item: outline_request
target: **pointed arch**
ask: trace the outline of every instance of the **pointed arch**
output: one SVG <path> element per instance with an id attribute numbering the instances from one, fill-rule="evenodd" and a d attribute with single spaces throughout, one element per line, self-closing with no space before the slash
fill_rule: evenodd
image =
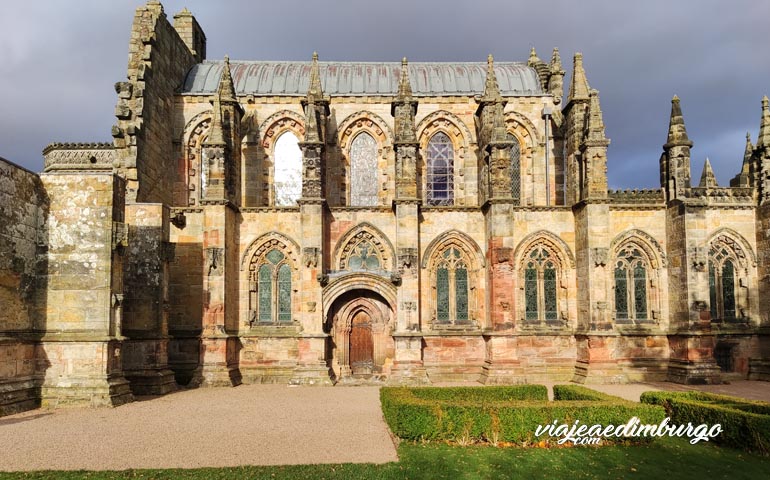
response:
<path id="1" fill-rule="evenodd" d="M 523 153 L 529 148 L 528 154 L 539 145 L 541 141 L 538 130 L 528 117 L 514 111 L 509 111 L 504 113 L 506 129 L 507 131 L 515 134 L 521 142 Z"/>
<path id="2" fill-rule="evenodd" d="M 333 257 L 333 268 L 341 270 L 385 270 L 396 271 L 396 260 L 395 251 L 387 236 L 375 226 L 367 222 L 363 222 L 351 228 L 340 238 L 335 247 Z M 351 261 L 357 262 L 351 266 Z M 366 250 L 362 251 L 363 246 Z M 373 264 L 376 260 L 377 265 Z"/>
<path id="3" fill-rule="evenodd" d="M 289 257 L 296 269 L 300 264 L 300 248 L 297 242 L 285 235 L 275 231 L 270 231 L 258 237 L 251 242 L 244 251 L 241 260 L 240 270 L 244 271 L 251 260 L 265 254 L 270 247 L 280 248 Z"/>
<path id="4" fill-rule="evenodd" d="M 519 266 L 523 263 L 524 258 L 540 243 L 547 245 L 556 253 L 559 261 L 564 270 L 570 270 L 575 268 L 575 258 L 569 246 L 558 236 L 551 232 L 544 230 L 540 230 L 527 235 L 519 244 L 514 252 L 514 265 Z"/>
<path id="5" fill-rule="evenodd" d="M 706 244 L 710 246 L 716 242 L 720 242 L 732 248 L 735 252 L 736 258 L 739 262 L 742 268 L 755 267 L 757 262 L 756 256 L 749 242 L 741 234 L 734 230 L 726 227 L 722 227 L 711 234 Z"/>
<path id="6" fill-rule="evenodd" d="M 417 124 L 416 133 L 421 147 L 424 151 L 428 140 L 436 131 L 444 131 L 452 137 L 457 150 L 464 148 L 476 143 L 474 137 L 466 124 L 461 119 L 451 112 L 444 110 L 436 110 L 425 117 Z"/>
<path id="7" fill-rule="evenodd" d="M 354 290 L 369 290 L 382 297 L 393 312 L 396 312 L 397 298 L 397 287 L 391 282 L 378 275 L 366 272 L 357 272 L 334 278 L 322 289 L 323 308 L 324 318 L 328 318 L 329 311 L 335 300 L 345 293 Z"/>
<path id="8" fill-rule="evenodd" d="M 655 238 L 643 231 L 638 229 L 631 229 L 623 232 L 616 236 L 610 243 L 610 258 L 615 258 L 619 250 L 628 242 L 632 242 L 640 247 L 646 255 L 652 268 L 657 269 L 667 266 L 667 258 L 665 253 L 660 245 Z"/>
<path id="9" fill-rule="evenodd" d="M 428 268 L 437 255 L 446 248 L 450 246 L 456 246 L 466 255 L 472 263 L 472 269 L 477 270 L 485 266 L 484 254 L 478 244 L 468 235 L 458 230 L 450 230 L 440 234 L 429 243 L 424 252 L 421 263 L 421 268 Z"/>
<path id="10" fill-rule="evenodd" d="M 262 134 L 261 143 L 266 152 L 271 152 L 276 140 L 286 131 L 291 131 L 301 141 L 304 137 L 305 131 L 304 116 L 297 112 L 290 110 L 281 110 L 271 115 L 264 121 L 260 125 L 259 130 Z"/>
<path id="11" fill-rule="evenodd" d="M 343 152 L 348 151 L 349 145 L 352 139 L 356 137 L 359 132 L 366 131 L 378 142 L 379 149 L 392 145 L 393 133 L 388 123 L 380 116 L 370 111 L 362 110 L 349 115 L 338 125 L 337 129 L 339 137 L 339 145 Z"/>

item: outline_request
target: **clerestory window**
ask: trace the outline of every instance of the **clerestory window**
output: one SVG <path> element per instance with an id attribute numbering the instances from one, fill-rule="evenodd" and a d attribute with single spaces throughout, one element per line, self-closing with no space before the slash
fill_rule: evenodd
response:
<path id="1" fill-rule="evenodd" d="M 376 206 L 378 202 L 378 177 L 377 144 L 374 138 L 366 132 L 361 132 L 352 141 L 349 154 L 350 162 L 350 206 Z"/>
<path id="2" fill-rule="evenodd" d="M 274 148 L 274 204 L 277 206 L 291 206 L 296 205 L 302 193 L 302 154 L 298 144 L 298 139 L 293 133 L 286 131 L 276 140 Z"/>
<path id="3" fill-rule="evenodd" d="M 444 132 L 438 132 L 431 137 L 428 143 L 427 150 L 427 176 L 426 180 L 427 198 L 428 205 L 453 205 L 454 201 L 454 181 L 453 177 L 454 169 L 454 149 L 450 138 Z"/>

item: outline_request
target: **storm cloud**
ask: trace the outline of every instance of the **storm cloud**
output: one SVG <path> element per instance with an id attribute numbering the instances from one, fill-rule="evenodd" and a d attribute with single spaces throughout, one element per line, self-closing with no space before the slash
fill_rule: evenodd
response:
<path id="1" fill-rule="evenodd" d="M 533 45 L 542 59 L 548 61 L 553 47 L 559 47 L 566 70 L 570 71 L 573 52 L 582 51 L 589 83 L 599 91 L 608 137 L 613 141 L 609 149 L 609 183 L 612 188 L 658 188 L 658 159 L 666 137 L 671 96 L 679 94 L 689 135 L 694 142 L 692 170 L 696 182 L 705 157 L 709 156 L 721 186 L 740 170 L 747 130 L 756 141 L 762 95 L 770 94 L 770 56 L 767 39 L 767 20 L 770 16 L 770 2 L 743 1 L 647 2 L 548 1 L 528 2 L 501 1 L 451 2 L 446 0 L 332 1 L 167 0 L 163 2 L 168 18 L 186 6 L 194 13 L 208 36 L 208 57 L 247 60 L 309 60 L 315 50 L 323 61 L 398 61 L 404 56 L 415 61 L 484 61 L 490 52 L 500 61 L 525 61 Z M 116 100 L 113 83 L 125 79 L 129 33 L 137 1 L 36 1 L 3 3 L 0 30 L 0 156 L 38 172 L 42 169 L 41 149 L 53 141 L 109 141 Z"/>

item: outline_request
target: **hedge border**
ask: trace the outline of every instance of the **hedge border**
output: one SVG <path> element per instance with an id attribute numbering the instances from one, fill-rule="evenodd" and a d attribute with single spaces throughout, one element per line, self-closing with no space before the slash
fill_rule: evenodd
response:
<path id="1" fill-rule="evenodd" d="M 393 433 L 400 438 L 415 441 L 434 440 L 455 442 L 463 444 L 483 442 L 495 444 L 499 442 L 527 445 L 540 442 L 555 443 L 557 438 L 544 436 L 536 437 L 535 433 L 538 426 L 550 424 L 555 420 L 570 425 L 577 420 L 586 425 L 619 425 L 627 423 L 632 417 L 638 417 L 642 423 L 658 424 L 665 416 L 664 408 L 654 405 L 644 405 L 590 390 L 584 387 L 567 385 L 558 389 L 559 400 L 550 402 L 544 399 L 520 400 L 480 399 L 485 396 L 495 397 L 494 387 L 455 387 L 435 396 L 444 398 L 421 399 L 414 392 L 424 393 L 426 389 L 402 387 L 384 387 L 380 391 L 383 414 Z M 629 438 L 603 439 L 603 443 L 629 442 Z M 636 443 L 648 442 L 649 438 L 636 438 L 630 441 Z M 538 390 L 547 388 L 538 384 Z M 447 398 L 451 392 L 456 398 Z"/>
<path id="2" fill-rule="evenodd" d="M 696 391 L 682 392 L 671 392 L 651 391 L 642 393 L 640 400 L 646 404 L 662 406 L 674 424 L 682 424 L 691 423 L 695 425 L 705 424 L 709 425 L 720 424 L 723 432 L 713 439 L 715 443 L 765 455 L 770 455 L 770 403 L 757 401 L 747 400 L 741 398 Z"/>

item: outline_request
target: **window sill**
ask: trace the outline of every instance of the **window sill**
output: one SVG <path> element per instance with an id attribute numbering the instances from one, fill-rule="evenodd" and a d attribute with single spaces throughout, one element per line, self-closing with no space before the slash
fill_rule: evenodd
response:
<path id="1" fill-rule="evenodd" d="M 287 323 L 266 324 L 268 323 L 254 325 L 246 328 L 240 332 L 240 337 L 295 337 L 299 335 L 302 330 L 301 326 L 296 323 Z"/>

